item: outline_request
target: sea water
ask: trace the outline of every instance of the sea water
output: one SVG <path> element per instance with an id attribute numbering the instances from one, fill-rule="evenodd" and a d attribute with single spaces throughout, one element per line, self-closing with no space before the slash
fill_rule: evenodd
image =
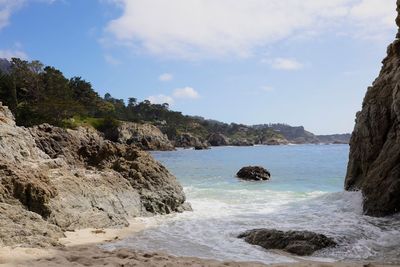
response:
<path id="1" fill-rule="evenodd" d="M 236 236 L 249 229 L 262 228 L 285 230 L 307 230 L 324 234 L 332 238 L 338 243 L 338 247 L 317 251 L 312 258 L 325 261 L 344 260 L 365 260 L 392 263 L 400 263 L 400 215 L 379 219 L 362 215 L 362 195 L 358 192 L 345 192 L 343 188 L 349 150 L 348 145 L 290 145 L 285 146 L 221 147 L 201 151 L 190 150 L 181 150 L 169 152 L 153 152 L 154 157 L 165 165 L 177 178 L 183 187 L 188 201 L 193 206 L 193 212 L 139 219 L 148 225 L 145 230 L 129 238 L 106 246 L 111 249 L 124 247 L 148 251 L 159 251 L 178 256 L 190 256 L 223 260 L 246 261 L 256 261 L 266 263 L 291 262 L 296 259 L 248 244 Z M 234 176 L 242 166 L 259 165 L 268 169 L 272 175 L 271 181 L 255 182 L 242 181 Z"/>

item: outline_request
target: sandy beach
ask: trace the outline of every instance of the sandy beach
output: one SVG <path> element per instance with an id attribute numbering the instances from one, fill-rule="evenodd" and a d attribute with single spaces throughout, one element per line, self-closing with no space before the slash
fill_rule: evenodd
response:
<path id="1" fill-rule="evenodd" d="M 399 266 L 397 265 L 384 265 L 365 262 L 361 263 L 343 262 L 328 263 L 307 261 L 297 258 L 298 263 L 287 263 L 267 265 L 255 262 L 236 262 L 220 261 L 187 257 L 177 257 L 161 253 L 149 253 L 125 249 L 121 249 L 113 251 L 107 251 L 100 248 L 99 245 L 117 240 L 122 239 L 142 230 L 147 226 L 136 220 L 131 220 L 129 226 L 121 229 L 95 229 L 91 228 L 65 233 L 66 237 L 59 240 L 63 247 L 55 248 L 38 248 L 6 247 L 0 248 L 0 266 L 64 266 L 138 266 L 161 267 L 168 266 L 175 267 L 192 266 L 205 267 L 228 266 L 237 267 L 241 266 L 246 267 L 255 266 L 253 267 L 270 266 L 281 267 L 285 266 L 302 267 L 346 267 Z"/>

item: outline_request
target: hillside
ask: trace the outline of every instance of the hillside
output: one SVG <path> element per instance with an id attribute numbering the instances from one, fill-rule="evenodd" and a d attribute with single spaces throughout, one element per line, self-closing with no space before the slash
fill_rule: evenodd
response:
<path id="1" fill-rule="evenodd" d="M 66 78 L 60 70 L 50 66 L 45 66 L 39 61 L 25 61 L 14 57 L 11 61 L 0 59 L 0 100 L 10 108 L 16 119 L 17 125 L 28 127 L 45 123 L 66 128 L 75 128 L 79 126 L 88 124 L 103 132 L 125 127 L 127 122 L 132 122 L 140 124 L 132 124 L 140 136 L 148 132 L 154 133 L 158 143 L 154 145 L 151 137 L 137 139 L 136 144 L 145 149 L 157 149 L 168 150 L 173 145 L 160 143 L 164 138 L 152 128 L 144 128 L 139 125 L 150 124 L 158 127 L 167 137 L 171 143 L 178 147 L 186 147 L 190 146 L 204 148 L 210 145 L 225 145 L 246 146 L 258 144 L 271 145 L 276 145 L 292 143 L 300 144 L 309 143 L 348 143 L 350 135 L 317 136 L 305 130 L 303 126 L 295 127 L 284 124 L 270 124 L 251 126 L 233 123 L 229 124 L 196 116 L 187 116 L 179 112 L 171 110 L 168 104 L 153 104 L 146 100 L 139 102 L 132 96 L 126 101 L 114 98 L 108 92 L 103 98 L 94 90 L 91 84 L 80 77 Z"/>

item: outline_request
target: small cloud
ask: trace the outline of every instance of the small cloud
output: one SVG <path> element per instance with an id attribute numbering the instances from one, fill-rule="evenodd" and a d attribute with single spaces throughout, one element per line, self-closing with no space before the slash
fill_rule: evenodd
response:
<path id="1" fill-rule="evenodd" d="M 162 94 L 158 94 L 160 95 L 149 96 L 148 99 L 152 104 L 158 104 L 169 103 L 167 104 L 172 105 L 174 103 L 174 99 L 172 97 Z"/>
<path id="2" fill-rule="evenodd" d="M 274 88 L 270 86 L 263 86 L 259 89 L 261 89 L 261 91 L 266 92 L 270 92 L 274 91 Z"/>
<path id="3" fill-rule="evenodd" d="M 110 55 L 104 55 L 104 58 L 106 62 L 112 65 L 117 66 L 115 65 L 120 65 L 121 63 L 121 61 Z"/>
<path id="4" fill-rule="evenodd" d="M 173 75 L 169 73 L 163 73 L 165 74 L 161 74 L 158 79 L 163 82 L 167 82 L 173 80 Z"/>
<path id="5" fill-rule="evenodd" d="M 191 87 L 185 87 L 183 88 L 179 88 L 174 90 L 173 95 L 175 98 L 188 99 L 196 99 L 200 97 L 199 93 L 194 89 Z"/>
<path id="6" fill-rule="evenodd" d="M 0 58 L 4 58 L 10 60 L 12 58 L 28 59 L 28 57 L 26 53 L 20 50 L 14 50 L 10 49 L 8 50 L 0 50 Z"/>
<path id="7" fill-rule="evenodd" d="M 302 69 L 304 66 L 303 64 L 294 59 L 288 58 L 276 58 L 270 63 L 272 67 L 273 68 L 279 70 L 285 70 L 290 71 Z"/>

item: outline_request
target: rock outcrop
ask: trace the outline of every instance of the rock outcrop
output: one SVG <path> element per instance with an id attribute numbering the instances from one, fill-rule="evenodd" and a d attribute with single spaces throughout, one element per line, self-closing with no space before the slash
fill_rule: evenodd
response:
<path id="1" fill-rule="evenodd" d="M 368 89 L 362 105 L 362 111 L 357 113 L 356 124 L 351 138 L 350 147 L 350 154 L 345 183 L 346 190 L 362 190 L 364 197 L 364 212 L 369 215 L 376 216 L 383 216 L 395 213 L 400 211 L 400 40 L 396 39 L 387 49 L 387 56 L 383 61 L 383 66 L 379 76 Z M 400 28 L 400 14 L 395 21 Z M 397 11 L 400 12 L 400 1 L 397 1 Z"/>
<path id="2" fill-rule="evenodd" d="M 165 151 L 170 151 L 175 149 L 173 145 L 166 135 L 161 132 L 160 129 L 153 125 L 149 124 L 142 124 L 130 122 L 122 122 L 118 127 L 111 129 L 106 130 L 105 133 L 106 138 L 114 142 L 118 142 L 123 144 L 134 145 L 138 147 L 143 150 L 152 151 L 156 150 Z"/>
<path id="3" fill-rule="evenodd" d="M 224 135 L 219 133 L 212 133 L 207 139 L 209 144 L 212 146 L 226 146 L 230 145 L 229 139 Z"/>
<path id="4" fill-rule="evenodd" d="M 326 248 L 333 247 L 337 245 L 334 240 L 324 235 L 311 232 L 307 231 L 291 231 L 285 232 L 277 230 L 263 229 L 256 229 L 247 231 L 239 235 L 238 238 L 243 238 L 246 242 L 251 244 L 260 246 L 266 249 L 276 249 L 283 250 L 287 252 L 301 256 L 308 256 L 319 250 Z"/>
<path id="5" fill-rule="evenodd" d="M 274 124 L 271 126 L 273 130 L 282 135 L 291 143 L 300 144 L 305 144 L 307 143 L 316 144 L 320 142 L 318 138 L 312 133 L 305 130 L 303 126 L 301 126 L 295 127 L 283 124 Z"/>
<path id="6" fill-rule="evenodd" d="M 185 203 L 185 197 L 181 187 L 173 176 L 147 153 L 139 150 L 134 146 L 115 143 L 104 139 L 95 129 L 81 127 L 76 130 L 67 130 L 45 124 L 28 129 L 16 126 L 11 112 L 0 103 L 0 225 L 7 225 L 0 230 L 0 245 L 53 245 L 59 237 L 63 236 L 63 231 L 89 227 L 127 226 L 129 217 L 163 214 L 182 211 L 191 208 Z"/>
<path id="7" fill-rule="evenodd" d="M 249 166 L 241 168 L 237 174 L 237 177 L 246 180 L 251 180 L 256 181 L 269 180 L 271 176 L 270 172 L 264 168 L 259 166 Z"/>
<path id="8" fill-rule="evenodd" d="M 197 149 L 199 150 L 203 149 L 207 149 L 209 147 L 207 142 L 203 141 L 202 141 L 197 137 L 189 133 L 183 133 L 175 137 L 175 147 L 188 148 L 192 147 Z"/>
<path id="9" fill-rule="evenodd" d="M 243 138 L 238 138 L 240 139 L 234 139 L 230 141 L 230 145 L 235 146 L 254 146 L 254 142 L 251 141 L 247 139 Z"/>

